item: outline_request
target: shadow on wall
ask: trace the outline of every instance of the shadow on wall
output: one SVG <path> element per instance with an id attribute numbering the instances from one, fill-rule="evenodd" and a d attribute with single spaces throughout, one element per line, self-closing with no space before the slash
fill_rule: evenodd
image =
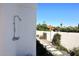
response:
<path id="1" fill-rule="evenodd" d="M 33 56 L 33 54 L 29 53 L 19 52 L 21 53 L 16 54 L 16 56 Z"/>
<path id="2" fill-rule="evenodd" d="M 47 34 L 45 33 L 43 33 L 43 36 L 38 37 L 41 39 L 47 39 Z"/>

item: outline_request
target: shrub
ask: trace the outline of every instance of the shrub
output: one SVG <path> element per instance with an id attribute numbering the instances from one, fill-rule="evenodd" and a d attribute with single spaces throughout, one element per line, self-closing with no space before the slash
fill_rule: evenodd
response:
<path id="1" fill-rule="evenodd" d="M 70 55 L 73 56 L 79 56 L 79 46 L 78 48 L 74 48 L 71 50 L 70 51 Z"/>
<path id="2" fill-rule="evenodd" d="M 53 41 L 52 39 L 52 44 L 55 45 L 59 46 L 60 44 L 61 35 L 57 33 L 54 35 Z"/>
<path id="3" fill-rule="evenodd" d="M 48 26 L 47 28 L 47 24 L 38 24 L 36 28 L 37 30 L 44 31 L 49 31 Z"/>
<path id="4" fill-rule="evenodd" d="M 56 47 L 57 49 L 61 51 L 65 51 L 68 52 L 67 48 L 63 47 L 65 46 L 60 45 Z"/>
<path id="5" fill-rule="evenodd" d="M 62 32 L 79 32 L 79 28 L 75 26 L 76 27 L 69 26 L 67 27 L 61 27 L 60 30 Z"/>
<path id="6" fill-rule="evenodd" d="M 61 51 L 65 51 L 68 52 L 67 47 L 66 49 L 63 45 L 62 47 L 60 40 L 61 40 L 61 35 L 57 33 L 54 35 L 53 41 L 52 39 L 52 43 L 55 47 L 56 46 L 57 49 Z"/>

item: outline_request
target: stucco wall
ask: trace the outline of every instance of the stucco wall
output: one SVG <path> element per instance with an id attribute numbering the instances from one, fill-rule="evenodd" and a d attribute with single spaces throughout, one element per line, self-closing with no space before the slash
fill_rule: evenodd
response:
<path id="1" fill-rule="evenodd" d="M 79 33 L 73 33 L 63 32 L 59 32 L 57 33 L 61 34 L 61 44 L 68 49 L 73 49 L 75 47 L 79 47 Z M 47 33 L 47 40 L 51 42 L 55 33 L 56 33 L 58 32 L 53 32 L 52 30 L 51 35 L 50 37 L 50 32 L 46 31 L 48 32 L 44 31 L 40 32 L 42 31 L 36 31 L 36 35 L 39 34 L 39 36 L 41 32 L 41 34 L 46 33 Z M 51 36 L 51 40 L 50 38 Z"/>
<path id="2" fill-rule="evenodd" d="M 16 6 L 20 6 L 16 8 L 18 8 L 17 13 L 20 17 L 21 15 L 22 20 L 19 24 L 18 22 L 17 28 L 19 28 L 17 30 L 19 31 L 17 32 L 20 37 L 21 38 L 17 41 L 16 42 L 16 47 L 17 45 L 16 50 L 17 55 L 36 55 L 36 39 L 35 35 L 36 31 L 36 4 L 19 4 Z"/>
<path id="3" fill-rule="evenodd" d="M 8 56 L 13 55 L 11 56 L 18 55 L 36 55 L 36 42 L 35 33 L 35 29 L 36 25 L 35 27 L 36 22 L 35 24 L 36 20 L 36 4 L 0 4 L 0 55 L 7 55 Z M 16 24 L 17 22 L 16 27 L 16 36 L 20 36 L 20 39 L 16 41 L 14 41 L 12 40 L 13 36 L 13 18 L 15 15 L 19 15 L 17 16 L 21 17 L 22 21 L 20 23 L 19 21 L 16 17 Z"/>

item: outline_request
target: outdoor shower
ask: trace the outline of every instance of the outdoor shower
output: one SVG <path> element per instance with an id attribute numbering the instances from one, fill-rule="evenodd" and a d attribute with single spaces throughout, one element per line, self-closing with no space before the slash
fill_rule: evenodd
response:
<path id="1" fill-rule="evenodd" d="M 16 32 L 16 26 L 15 28 L 16 21 L 15 23 L 17 17 L 19 20 L 20 22 L 21 20 L 21 18 L 17 15 L 13 17 L 13 27 L 14 31 L 13 29 L 14 33 L 13 36 L 13 40 L 18 40 L 20 37 L 15 36 Z"/>

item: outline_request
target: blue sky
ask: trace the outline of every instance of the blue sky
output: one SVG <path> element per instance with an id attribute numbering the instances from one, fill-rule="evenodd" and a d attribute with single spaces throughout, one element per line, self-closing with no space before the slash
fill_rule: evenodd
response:
<path id="1" fill-rule="evenodd" d="M 68 25 L 73 26 L 74 26 L 78 24 L 79 22 L 79 4 L 75 3 L 76 4 L 72 3 L 73 4 L 69 3 L 71 4 L 65 3 L 62 4 L 61 2 L 60 4 L 56 3 L 50 3 L 52 4 L 48 3 L 40 3 L 42 4 L 38 4 L 37 9 L 37 25 L 39 23 L 43 23 L 45 21 L 46 24 L 50 25 L 59 26 L 61 22 L 62 23 L 63 23 L 64 26 L 70 26 Z"/>

